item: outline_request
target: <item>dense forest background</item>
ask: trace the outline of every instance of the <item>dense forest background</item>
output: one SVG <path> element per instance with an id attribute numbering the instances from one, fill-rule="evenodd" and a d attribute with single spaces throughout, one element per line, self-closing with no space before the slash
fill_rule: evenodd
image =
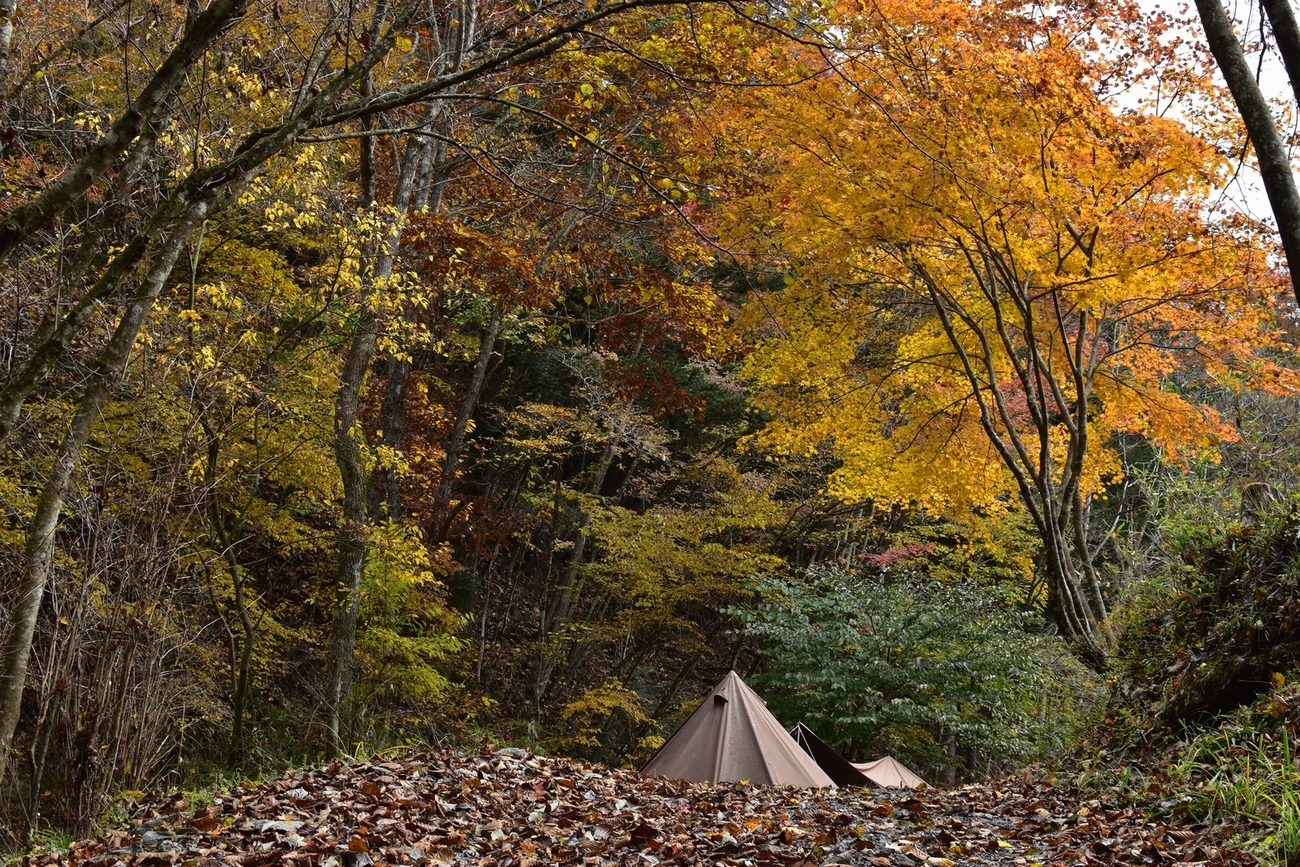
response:
<path id="1" fill-rule="evenodd" d="M 1225 206 L 1221 190 L 1253 154 L 1194 23 L 1096 4 L 596 2 L 86 2 L 0 3 L 0 639 L 0 801 L 9 843 L 91 830 L 132 790 L 207 785 L 343 753 L 369 755 L 401 744 L 503 744 L 638 766 L 729 668 L 752 680 L 786 724 L 802 719 L 856 761 L 890 752 L 942 785 L 1070 757 L 1095 785 L 1130 785 L 1127 766 L 1180 744 L 1174 783 L 1205 797 L 1206 733 L 1236 713 L 1224 750 L 1286 778 L 1254 807 L 1300 825 L 1287 739 L 1297 724 L 1297 478 L 1300 456 L 1295 297 L 1274 229 Z"/>

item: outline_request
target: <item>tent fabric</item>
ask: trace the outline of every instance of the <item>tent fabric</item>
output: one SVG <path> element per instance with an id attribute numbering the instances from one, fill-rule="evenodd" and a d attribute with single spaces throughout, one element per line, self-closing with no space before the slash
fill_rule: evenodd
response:
<path id="1" fill-rule="evenodd" d="M 723 678 L 642 769 L 640 773 L 698 782 L 735 782 L 745 780 L 755 784 L 784 785 L 811 788 L 835 788 L 834 782 L 795 742 L 768 710 L 760 697 L 744 684 L 733 670 Z"/>
<path id="2" fill-rule="evenodd" d="M 925 785 L 924 781 L 892 757 L 887 756 L 883 758 L 869 763 L 853 763 L 853 766 L 861 772 L 877 786 L 886 787 L 899 787 L 914 788 Z"/>
<path id="3" fill-rule="evenodd" d="M 863 786 L 872 784 L 866 775 L 825 742 L 800 721 L 790 731 L 790 735 L 799 745 L 838 786 Z"/>

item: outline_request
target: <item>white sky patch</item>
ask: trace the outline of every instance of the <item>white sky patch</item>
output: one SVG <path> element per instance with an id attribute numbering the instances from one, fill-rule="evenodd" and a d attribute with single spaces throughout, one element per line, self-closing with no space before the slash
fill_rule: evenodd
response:
<path id="1" fill-rule="evenodd" d="M 1247 59 L 1256 70 L 1262 92 L 1273 104 L 1275 117 L 1285 125 L 1282 129 L 1284 141 L 1294 141 L 1297 137 L 1297 115 L 1294 109 L 1292 91 L 1281 61 L 1275 50 L 1259 51 L 1261 36 L 1261 11 L 1257 2 L 1249 0 L 1234 0 L 1227 4 L 1228 13 L 1238 23 L 1237 35 L 1246 37 Z M 1258 172 L 1251 164 L 1240 164 L 1233 181 L 1221 193 L 1224 203 L 1231 209 L 1273 225 L 1273 216 Z M 1190 31 L 1184 37 L 1203 47 L 1205 42 L 1194 7 L 1183 0 L 1138 0 L 1139 7 L 1148 12 L 1163 12 L 1176 19 L 1191 19 Z M 1141 94 L 1129 94 L 1127 98 L 1120 101 L 1122 106 L 1129 107 L 1151 102 L 1149 94 L 1144 100 Z M 1222 85 L 1222 79 L 1216 71 L 1216 78 Z"/>

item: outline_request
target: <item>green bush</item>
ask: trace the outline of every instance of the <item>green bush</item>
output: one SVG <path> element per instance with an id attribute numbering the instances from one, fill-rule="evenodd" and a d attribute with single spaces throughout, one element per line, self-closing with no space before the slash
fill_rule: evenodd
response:
<path id="1" fill-rule="evenodd" d="M 996 772 L 1045 757 L 1065 747 L 1098 687 L 1057 638 L 1045 634 L 1038 616 L 1012 610 L 987 590 L 969 582 L 946 583 L 909 577 L 887 582 L 872 580 L 838 568 L 813 568 L 798 582 L 769 579 L 757 583 L 762 603 L 739 613 L 747 633 L 758 640 L 772 672 L 759 678 L 774 714 L 790 722 L 800 719 L 855 760 L 890 753 L 927 771 L 934 778 Z"/>

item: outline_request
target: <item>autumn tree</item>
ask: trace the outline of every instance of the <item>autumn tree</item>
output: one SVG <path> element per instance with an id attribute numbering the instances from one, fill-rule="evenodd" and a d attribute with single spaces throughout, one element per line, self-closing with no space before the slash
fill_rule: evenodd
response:
<path id="1" fill-rule="evenodd" d="M 924 8 L 878 5 L 845 11 L 842 24 L 855 34 L 845 51 L 805 60 L 822 68 L 809 85 L 752 101 L 768 120 L 751 126 L 747 140 L 769 168 L 764 188 L 734 203 L 725 232 L 729 242 L 786 272 L 785 288 L 758 295 L 748 318 L 757 344 L 746 365 L 760 405 L 775 418 L 756 442 L 779 452 L 807 453 L 829 447 L 842 462 L 834 487 L 845 498 L 869 497 L 938 513 L 995 514 L 1017 506 L 1029 512 L 1041 540 L 1051 615 L 1093 666 L 1105 664 L 1108 592 L 1097 572 L 1088 518 L 1094 503 L 1125 472 L 1111 446 L 1117 434 L 1140 433 L 1175 461 L 1214 455 L 1216 444 L 1234 435 L 1220 417 L 1170 388 L 1171 374 L 1190 367 L 1215 380 L 1278 389 L 1294 388 L 1294 374 L 1270 358 L 1280 341 L 1272 312 L 1278 284 L 1257 249 L 1209 212 L 1206 199 L 1225 169 L 1213 147 L 1173 120 L 1117 111 L 1098 96 L 1099 79 L 1114 73 L 1080 50 L 1098 26 L 1093 14 L 1042 16 L 1027 8 L 1007 7 L 992 15 L 954 4 Z"/>

